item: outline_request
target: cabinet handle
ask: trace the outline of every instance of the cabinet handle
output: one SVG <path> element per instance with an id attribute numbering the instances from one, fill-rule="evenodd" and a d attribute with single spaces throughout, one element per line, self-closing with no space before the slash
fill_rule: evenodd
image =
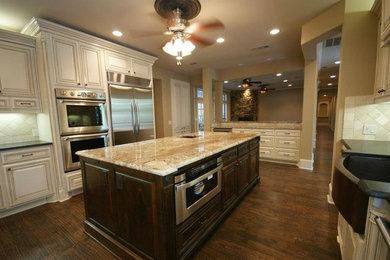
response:
<path id="1" fill-rule="evenodd" d="M 380 89 L 376 92 L 379 94 L 387 91 L 384 89 Z"/>
<path id="2" fill-rule="evenodd" d="M 32 103 L 30 102 L 21 102 L 18 104 L 23 105 L 30 105 L 31 107 Z"/>
<path id="3" fill-rule="evenodd" d="M 286 141 L 282 143 L 286 144 L 290 144 L 290 142 Z"/>
<path id="4" fill-rule="evenodd" d="M 22 157 L 26 157 L 33 156 L 33 153 L 28 153 L 30 154 L 22 154 Z"/>

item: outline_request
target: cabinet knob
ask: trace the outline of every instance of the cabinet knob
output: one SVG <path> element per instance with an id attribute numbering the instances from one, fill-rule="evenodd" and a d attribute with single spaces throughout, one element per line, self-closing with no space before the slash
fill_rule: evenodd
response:
<path id="1" fill-rule="evenodd" d="M 387 91 L 384 89 L 380 89 L 376 92 L 379 94 Z"/>
<path id="2" fill-rule="evenodd" d="M 77 85 L 81 85 L 81 83 L 77 83 Z"/>
<path id="3" fill-rule="evenodd" d="M 84 86 L 87 86 L 89 84 L 85 83 Z"/>
<path id="4" fill-rule="evenodd" d="M 136 71 L 134 71 L 134 74 L 136 74 Z"/>
<path id="5" fill-rule="evenodd" d="M 0 95 L 2 92 L 2 90 L 0 90 Z"/>
<path id="6" fill-rule="evenodd" d="M 128 70 L 128 73 L 130 73 L 130 70 Z"/>
<path id="7" fill-rule="evenodd" d="M 13 169 L 9 168 L 8 167 L 7 171 L 11 171 Z"/>

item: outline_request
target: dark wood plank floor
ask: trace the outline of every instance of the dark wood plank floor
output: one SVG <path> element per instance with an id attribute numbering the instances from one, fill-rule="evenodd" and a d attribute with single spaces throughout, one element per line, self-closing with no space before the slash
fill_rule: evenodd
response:
<path id="1" fill-rule="evenodd" d="M 270 163 L 261 163 L 260 173 L 262 177 L 262 184 L 255 187 L 198 252 L 194 259 L 341 259 L 336 237 L 337 213 L 334 206 L 327 204 L 326 199 L 330 177 L 332 145 L 332 134 L 326 127 L 319 127 L 318 131 L 315 158 L 315 168 L 313 172 L 300 170 L 294 166 Z M 65 202 L 44 205 L 0 220 L 0 259 L 116 259 L 110 253 L 83 232 L 84 209 L 82 196 L 77 196 Z"/>

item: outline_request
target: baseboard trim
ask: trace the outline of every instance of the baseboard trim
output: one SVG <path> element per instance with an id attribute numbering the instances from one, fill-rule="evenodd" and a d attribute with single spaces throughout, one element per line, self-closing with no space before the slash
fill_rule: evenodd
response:
<path id="1" fill-rule="evenodd" d="M 313 169 L 313 160 L 301 159 L 300 159 L 297 165 L 300 169 L 310 170 L 311 172 Z"/>
<path id="2" fill-rule="evenodd" d="M 329 195 L 328 193 L 327 198 L 328 204 L 334 205 L 335 204 L 331 195 L 332 193 L 332 185 L 333 184 L 329 183 Z"/>

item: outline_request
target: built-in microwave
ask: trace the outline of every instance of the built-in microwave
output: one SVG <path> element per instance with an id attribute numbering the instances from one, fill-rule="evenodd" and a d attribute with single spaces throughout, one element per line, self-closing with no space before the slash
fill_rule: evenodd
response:
<path id="1" fill-rule="evenodd" d="M 108 127 L 106 115 L 106 97 L 104 92 L 97 92 L 74 90 L 56 89 L 57 106 L 60 131 L 60 136 L 87 133 L 108 132 Z"/>

